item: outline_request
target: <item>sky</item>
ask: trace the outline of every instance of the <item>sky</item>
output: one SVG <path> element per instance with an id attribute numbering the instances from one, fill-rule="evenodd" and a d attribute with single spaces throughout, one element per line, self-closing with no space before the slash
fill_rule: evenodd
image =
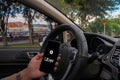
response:
<path id="1" fill-rule="evenodd" d="M 112 17 L 118 17 L 116 16 L 120 15 L 120 9 L 118 10 L 116 10 L 112 12 L 108 11 L 107 11 L 110 16 Z M 109 16 L 105 16 L 108 17 L 109 17 Z"/>

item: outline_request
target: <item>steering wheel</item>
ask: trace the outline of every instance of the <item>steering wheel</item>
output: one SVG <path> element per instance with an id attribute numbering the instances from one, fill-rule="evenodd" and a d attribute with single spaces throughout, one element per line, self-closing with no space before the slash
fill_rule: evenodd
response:
<path id="1" fill-rule="evenodd" d="M 73 48 L 69 43 L 66 43 L 62 42 L 60 48 L 60 50 L 61 60 L 60 60 L 57 72 L 55 74 L 51 74 L 54 75 L 54 79 L 57 80 L 79 80 L 81 72 L 82 72 L 82 69 L 83 71 L 85 66 L 86 66 L 88 58 L 88 48 L 87 44 L 83 31 L 81 29 L 74 25 L 68 24 L 64 24 L 62 25 L 61 25 L 57 27 L 52 31 L 51 32 L 47 37 L 43 44 L 42 48 L 41 46 L 41 51 L 39 52 L 44 52 L 45 49 L 47 45 L 47 42 L 50 40 L 55 40 L 55 39 L 60 33 L 64 33 L 63 32 L 68 30 L 72 32 L 74 35 L 76 39 L 77 43 L 77 50 L 74 46 Z"/>

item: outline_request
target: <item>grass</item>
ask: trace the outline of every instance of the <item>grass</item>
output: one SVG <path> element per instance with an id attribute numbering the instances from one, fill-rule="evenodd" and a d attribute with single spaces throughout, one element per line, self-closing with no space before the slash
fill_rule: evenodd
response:
<path id="1" fill-rule="evenodd" d="M 0 46 L 0 48 L 35 48 L 40 47 L 39 43 L 34 43 L 36 44 L 14 44 L 6 46 Z"/>

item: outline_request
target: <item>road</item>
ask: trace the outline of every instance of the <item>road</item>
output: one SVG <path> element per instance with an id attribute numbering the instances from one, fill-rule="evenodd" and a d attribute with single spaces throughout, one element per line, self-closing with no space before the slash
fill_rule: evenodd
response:
<path id="1" fill-rule="evenodd" d="M 12 41 L 8 42 L 8 45 L 17 44 L 22 44 L 29 43 L 29 40 L 22 40 L 18 41 Z M 3 44 L 3 42 L 0 42 L 0 46 L 4 45 Z M 38 42 L 38 40 L 34 40 L 34 42 Z"/>

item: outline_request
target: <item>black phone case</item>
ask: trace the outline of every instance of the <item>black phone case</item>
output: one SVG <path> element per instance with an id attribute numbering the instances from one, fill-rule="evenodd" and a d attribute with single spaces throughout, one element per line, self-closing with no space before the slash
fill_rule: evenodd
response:
<path id="1" fill-rule="evenodd" d="M 40 70 L 41 71 L 48 73 L 53 73 L 54 71 L 55 63 L 57 59 L 58 53 L 59 55 L 59 50 L 60 42 L 54 41 L 48 41 L 46 48 L 44 52 L 44 55 L 41 63 Z"/>

